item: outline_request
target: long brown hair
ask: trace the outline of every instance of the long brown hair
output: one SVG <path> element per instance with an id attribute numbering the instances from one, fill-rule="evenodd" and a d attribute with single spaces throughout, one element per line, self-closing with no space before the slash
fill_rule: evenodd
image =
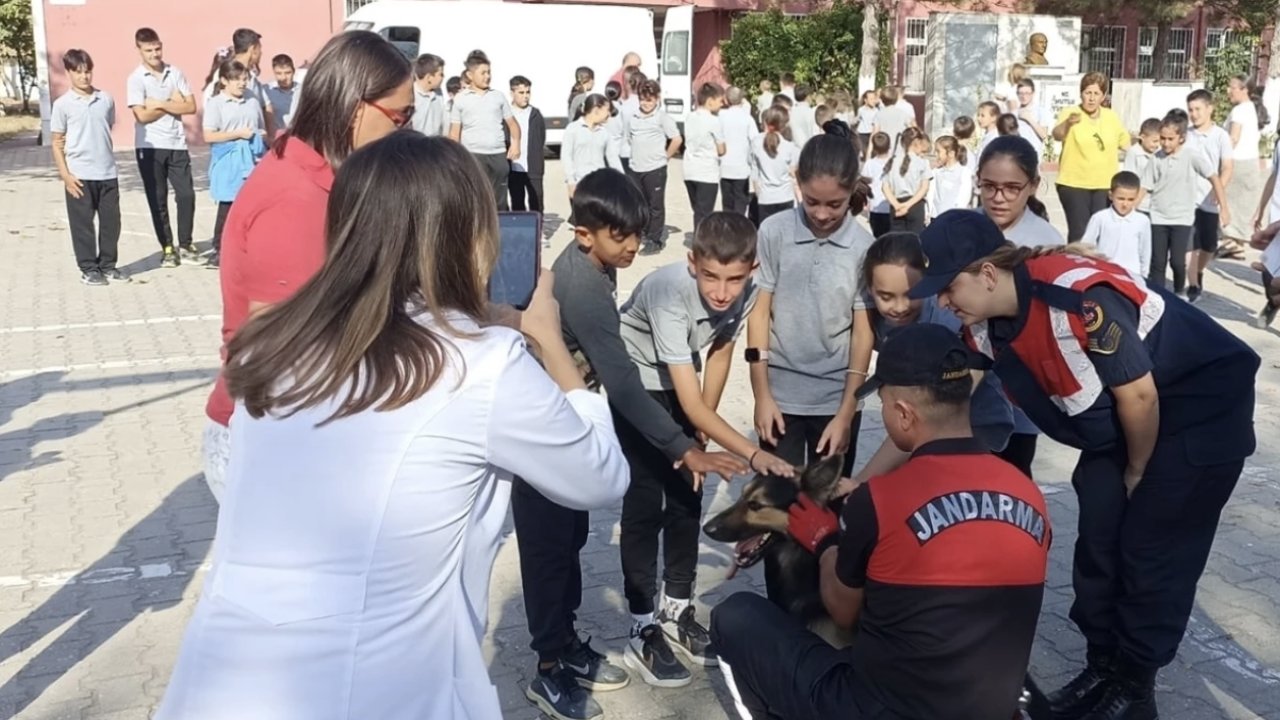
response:
<path id="1" fill-rule="evenodd" d="M 1016 245 L 1012 242 L 1007 241 L 991 254 L 967 266 L 964 271 L 975 275 L 984 264 L 990 264 L 1001 270 L 1010 271 L 1031 259 L 1056 255 L 1083 257 L 1096 260 L 1106 260 L 1105 256 L 1090 246 L 1074 243 L 1063 245 L 1029 247 Z"/>
<path id="2" fill-rule="evenodd" d="M 337 399 L 337 408 L 325 422 L 370 410 L 389 410 L 402 407 L 425 394 L 442 376 L 453 348 L 449 338 L 466 336 L 445 318 L 450 310 L 478 320 L 486 311 L 486 280 L 497 253 L 497 219 L 492 191 L 477 161 L 468 151 L 447 139 L 425 137 L 411 130 L 402 130 L 353 152 L 338 172 L 327 206 L 326 238 L 327 258 L 322 270 L 290 299 L 253 317 L 230 341 L 225 375 L 232 397 L 242 399 L 253 418 L 271 412 L 285 416 Z M 418 321 L 428 314 L 443 334 Z"/>
<path id="3" fill-rule="evenodd" d="M 275 155 L 282 157 L 289 137 L 296 137 L 324 156 L 335 171 L 353 150 L 352 124 L 361 103 L 378 100 L 413 78 L 413 69 L 407 58 L 394 46 L 378 34 L 367 31 L 346 31 L 333 36 L 318 53 L 307 71 L 304 90 L 299 94 L 290 127 L 274 146 Z"/>
<path id="4" fill-rule="evenodd" d="M 763 148 L 770 158 L 776 158 L 779 146 L 789 122 L 789 113 L 787 109 L 773 104 L 763 112 L 762 119 L 765 129 L 765 136 L 763 142 Z"/>

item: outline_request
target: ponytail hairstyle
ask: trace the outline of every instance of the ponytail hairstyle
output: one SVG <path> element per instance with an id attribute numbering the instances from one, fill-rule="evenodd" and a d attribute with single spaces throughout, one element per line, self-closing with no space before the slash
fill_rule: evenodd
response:
<path id="1" fill-rule="evenodd" d="M 225 90 L 227 81 L 239 79 L 248 75 L 249 71 L 245 65 L 233 58 L 225 61 L 219 66 L 217 84 L 215 90 L 218 92 Z"/>
<path id="2" fill-rule="evenodd" d="M 596 93 L 587 96 L 578 111 L 574 119 L 585 118 L 586 115 L 601 107 L 611 107 L 611 102 L 609 98 L 602 94 Z"/>
<path id="3" fill-rule="evenodd" d="M 995 137 L 987 146 L 979 159 L 977 174 L 981 176 L 982 171 L 988 162 L 997 157 L 1004 157 L 1013 161 L 1026 176 L 1029 182 L 1038 182 L 1040 178 L 1039 169 L 1040 159 L 1035 149 L 1030 142 L 1019 135 Z M 1034 194 L 1027 198 L 1026 206 L 1028 210 L 1045 220 L 1050 220 L 1045 206 Z"/>
<path id="4" fill-rule="evenodd" d="M 210 68 L 203 84 L 202 89 L 207 88 L 211 84 L 218 80 L 221 67 L 226 62 L 234 59 L 234 54 L 231 47 L 222 47 L 215 51 Z M 215 91 L 220 90 L 220 87 L 215 87 Z"/>
<path id="5" fill-rule="evenodd" d="M 899 173 L 902 177 L 906 177 L 908 171 L 912 160 L 911 149 L 916 142 L 923 140 L 927 141 L 927 137 L 923 131 L 915 127 L 908 127 L 899 137 L 899 141 L 898 145 L 902 152 L 902 160 L 899 167 Z M 886 165 L 886 176 L 888 173 L 891 165 Z"/>
<path id="6" fill-rule="evenodd" d="M 584 66 L 579 66 L 575 72 L 575 81 L 568 98 L 568 102 L 572 103 L 573 99 L 584 92 L 586 84 L 594 81 L 594 72 L 591 68 Z"/>
<path id="7" fill-rule="evenodd" d="M 1262 130 L 1269 124 L 1270 120 L 1269 113 L 1262 101 L 1262 93 L 1260 89 L 1254 81 L 1246 75 L 1240 74 L 1232 78 L 1238 82 L 1245 88 L 1249 99 L 1254 105 L 1258 120 L 1259 129 Z"/>
<path id="8" fill-rule="evenodd" d="M 819 134 L 811 138 L 804 146 L 798 162 L 796 177 L 802 185 L 817 177 L 830 177 L 835 179 L 842 189 L 849 191 L 851 196 L 857 187 L 859 176 L 859 163 L 857 151 L 847 139 L 833 135 Z"/>
<path id="9" fill-rule="evenodd" d="M 892 151 L 892 140 L 888 134 L 884 132 L 875 132 L 870 139 L 870 158 L 878 158 L 890 155 Z"/>
<path id="10" fill-rule="evenodd" d="M 1016 115 L 1009 113 L 1004 113 L 997 117 L 996 126 L 997 131 L 1000 136 L 1017 136 L 1020 134 L 1019 127 L 1019 121 Z"/>
<path id="11" fill-rule="evenodd" d="M 789 123 L 789 113 L 787 109 L 779 105 L 772 105 L 763 112 L 762 121 L 765 128 L 765 135 L 763 141 L 763 147 L 767 155 L 771 158 L 776 158 L 778 148 Z"/>
<path id="12" fill-rule="evenodd" d="M 869 291 L 873 284 L 874 269 L 882 265 L 892 265 L 905 267 L 916 270 L 923 274 L 926 268 L 926 262 L 919 237 L 916 233 L 896 231 L 884 234 L 867 249 L 862 268 L 862 286 Z"/>
<path id="13" fill-rule="evenodd" d="M 967 163 L 967 150 L 964 145 L 957 140 L 954 136 L 948 135 L 943 135 L 937 139 L 936 144 L 939 148 L 955 155 L 958 163 L 965 166 Z"/>
<path id="14" fill-rule="evenodd" d="M 978 273 L 984 264 L 990 264 L 1000 270 L 1011 271 L 1024 264 L 1027 260 L 1051 256 L 1064 256 L 1084 258 L 1092 260 L 1106 260 L 1105 256 L 1090 244 L 1075 242 L 1064 245 L 1029 247 L 1017 245 L 1007 240 L 991 254 L 974 262 L 961 271 L 972 274 Z M 869 265 L 870 253 L 869 249 L 866 263 Z"/>

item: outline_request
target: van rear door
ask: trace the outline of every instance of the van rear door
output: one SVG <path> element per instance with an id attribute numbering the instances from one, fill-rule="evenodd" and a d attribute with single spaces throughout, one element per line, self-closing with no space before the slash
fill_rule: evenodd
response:
<path id="1" fill-rule="evenodd" d="M 667 9 L 663 26 L 660 79 L 666 113 L 679 123 L 683 123 L 686 116 L 692 109 L 692 35 L 693 5 L 680 5 Z"/>

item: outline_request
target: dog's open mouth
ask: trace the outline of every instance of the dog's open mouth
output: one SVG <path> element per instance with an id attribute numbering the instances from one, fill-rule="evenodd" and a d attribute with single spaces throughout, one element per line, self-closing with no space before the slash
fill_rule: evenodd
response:
<path id="1" fill-rule="evenodd" d="M 776 536 L 773 532 L 766 532 L 736 543 L 735 549 L 734 566 L 731 570 L 730 577 L 734 575 L 738 569 L 749 568 L 761 560 L 765 551 L 774 540 Z"/>

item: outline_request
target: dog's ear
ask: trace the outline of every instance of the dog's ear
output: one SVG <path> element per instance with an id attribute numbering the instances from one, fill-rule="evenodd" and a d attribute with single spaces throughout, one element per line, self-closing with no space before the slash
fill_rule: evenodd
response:
<path id="1" fill-rule="evenodd" d="M 826 504 L 831 498 L 841 477 L 844 461 L 843 454 L 837 454 L 808 466 L 802 471 L 800 482 L 801 490 L 818 504 Z"/>

